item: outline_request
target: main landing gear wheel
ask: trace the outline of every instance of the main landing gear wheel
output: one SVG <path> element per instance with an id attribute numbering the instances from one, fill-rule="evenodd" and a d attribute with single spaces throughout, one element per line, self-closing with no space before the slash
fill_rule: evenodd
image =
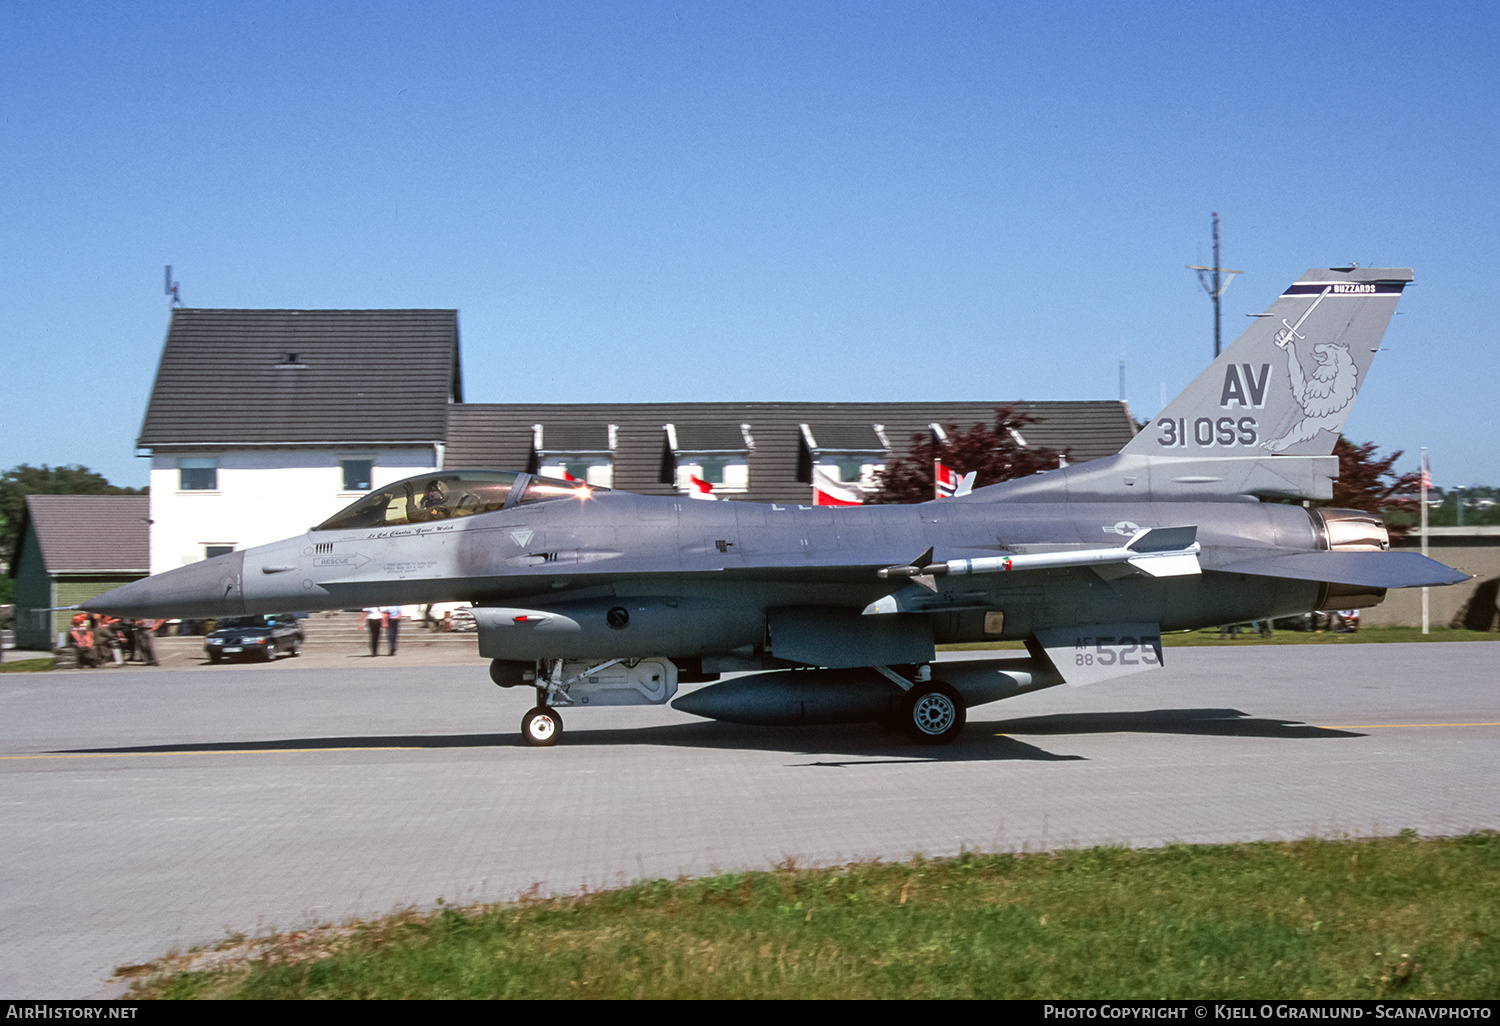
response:
<path id="1" fill-rule="evenodd" d="M 539 706 L 527 712 L 522 721 L 522 735 L 529 746 L 548 746 L 555 745 L 561 736 L 563 728 L 562 718 L 554 708 Z"/>
<path id="2" fill-rule="evenodd" d="M 956 739 L 963 731 L 966 721 L 966 709 L 963 699 L 953 687 L 942 681 L 933 681 L 915 685 L 907 692 L 903 705 L 903 726 L 910 739 L 918 743 L 931 745 L 946 744 Z"/>

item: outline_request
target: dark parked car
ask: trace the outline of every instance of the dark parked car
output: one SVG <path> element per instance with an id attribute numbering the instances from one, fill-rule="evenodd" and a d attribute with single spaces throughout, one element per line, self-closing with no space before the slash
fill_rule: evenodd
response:
<path id="1" fill-rule="evenodd" d="M 304 633 L 300 622 L 291 614 L 230 617 L 218 620 L 215 630 L 205 638 L 205 651 L 210 661 L 217 663 L 222 659 L 243 658 L 263 659 L 269 662 L 281 654 L 299 655 Z"/>

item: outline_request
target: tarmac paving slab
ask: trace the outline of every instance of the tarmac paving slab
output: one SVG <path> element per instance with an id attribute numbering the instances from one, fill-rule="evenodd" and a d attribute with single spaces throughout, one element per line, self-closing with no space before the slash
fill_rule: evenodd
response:
<path id="1" fill-rule="evenodd" d="M 547 750 L 524 747 L 517 731 L 531 693 L 494 688 L 473 653 L 406 658 L 303 658 L 259 666 L 5 674 L 0 683 L 0 997 L 24 999 L 111 996 L 113 968 L 223 939 L 447 902 L 489 901 L 709 872 L 998 850 L 1385 835 L 1407 828 L 1432 836 L 1500 828 L 1500 645 L 1477 643 L 1166 650 L 1166 669 L 1083 688 L 1056 688 L 971 710 L 968 732 L 952 746 L 921 749 L 875 727 L 758 728 L 706 722 L 665 707 L 566 710 L 563 743 Z"/>

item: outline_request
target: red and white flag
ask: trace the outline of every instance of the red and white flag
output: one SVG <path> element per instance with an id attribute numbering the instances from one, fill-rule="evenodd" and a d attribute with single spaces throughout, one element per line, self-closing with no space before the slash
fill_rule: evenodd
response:
<path id="1" fill-rule="evenodd" d="M 713 484 L 693 474 L 690 478 L 690 487 L 688 493 L 690 497 L 695 499 L 714 500 L 718 498 L 712 494 Z"/>
<path id="2" fill-rule="evenodd" d="M 962 476 L 957 471 L 945 466 L 939 461 L 935 461 L 935 499 L 965 496 L 972 491 L 977 472 L 971 472 Z"/>
<path id="3" fill-rule="evenodd" d="M 813 478 L 814 506 L 855 506 L 863 504 L 863 492 L 857 485 L 836 481 L 824 467 L 813 466 Z"/>

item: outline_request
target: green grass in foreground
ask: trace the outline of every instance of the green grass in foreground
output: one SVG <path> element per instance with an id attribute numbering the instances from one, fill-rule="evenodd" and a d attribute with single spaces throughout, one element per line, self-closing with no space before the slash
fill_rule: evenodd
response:
<path id="1" fill-rule="evenodd" d="M 203 972 L 178 971 L 193 955 L 127 971 L 151 979 L 136 984 L 130 998 L 557 998 L 913 997 L 1118 998 L 1500 998 L 1500 835 L 1488 833 L 1448 840 L 1420 840 L 1408 832 L 1399 838 L 1128 850 L 1111 848 L 1021 855 L 967 855 L 951 860 L 728 874 L 701 880 L 654 881 L 611 892 L 474 908 L 402 913 L 386 920 L 289 934 L 196 956 L 199 960 L 229 959 Z"/>
<path id="2" fill-rule="evenodd" d="M 1477 641 L 1500 641 L 1500 632 L 1485 632 L 1434 626 L 1428 635 L 1423 635 L 1419 627 L 1392 626 L 1364 628 L 1352 633 L 1312 632 L 1276 630 L 1270 639 L 1262 639 L 1255 631 L 1245 628 L 1237 635 L 1222 635 L 1217 628 L 1198 631 L 1164 634 L 1162 640 L 1164 647 L 1248 647 L 1272 645 L 1302 645 Z M 1024 650 L 1024 644 L 1019 641 L 968 643 L 938 646 L 939 651 L 972 650 Z"/>
<path id="3" fill-rule="evenodd" d="M 17 660 L 12 658 L 0 663 L 0 673 L 7 672 L 34 672 L 49 671 L 54 668 L 54 663 L 51 657 Z"/>

